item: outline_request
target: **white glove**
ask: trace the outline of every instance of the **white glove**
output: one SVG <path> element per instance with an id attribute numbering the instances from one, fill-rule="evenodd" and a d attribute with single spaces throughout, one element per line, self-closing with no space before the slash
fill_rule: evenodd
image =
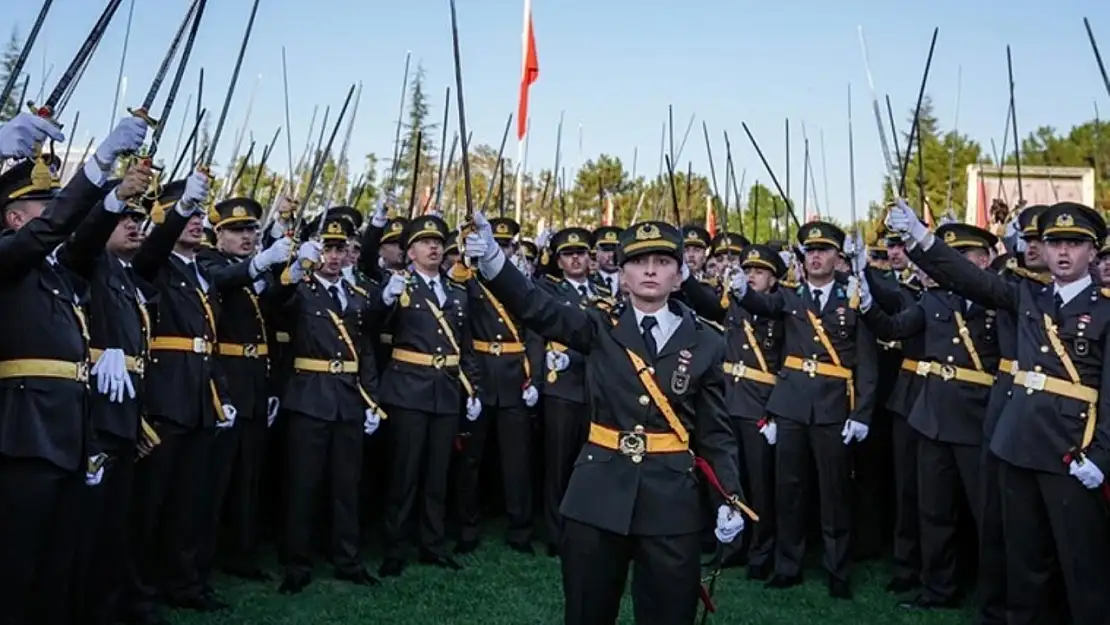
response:
<path id="1" fill-rule="evenodd" d="M 467 235 L 465 245 L 466 256 L 476 261 L 484 263 L 491 263 L 502 251 L 493 237 L 492 229 L 488 221 L 479 210 L 473 214 L 472 221 L 475 231 Z"/>
<path id="2" fill-rule="evenodd" d="M 271 427 L 275 421 L 280 411 L 280 399 L 275 396 L 267 398 L 267 427 Z"/>
<path id="3" fill-rule="evenodd" d="M 537 249 L 541 250 L 545 248 L 550 240 L 554 233 L 551 229 L 547 228 L 543 228 L 545 229 L 539 233 L 535 240 L 535 242 Z"/>
<path id="4" fill-rule="evenodd" d="M 716 526 L 714 533 L 719 542 L 727 544 L 730 543 L 743 531 L 745 523 L 742 514 L 727 505 L 719 505 Z"/>
<path id="5" fill-rule="evenodd" d="M 860 274 L 867 268 L 868 260 L 866 248 L 861 242 L 857 242 L 857 250 L 854 255 L 850 256 L 852 269 L 853 273 Z"/>
<path id="6" fill-rule="evenodd" d="M 399 272 L 395 272 L 391 276 L 382 292 L 381 298 L 383 303 L 387 306 L 392 306 L 407 287 L 407 278 Z"/>
<path id="7" fill-rule="evenodd" d="M 49 138 L 56 142 L 63 142 L 65 137 L 59 128 L 48 120 L 24 111 L 0 127 L 0 160 L 12 158 L 30 158 L 34 156 L 34 144 L 42 144 Z"/>
<path id="8" fill-rule="evenodd" d="M 322 245 L 316 241 L 309 241 L 302 244 L 298 251 L 298 261 L 302 261 L 306 260 L 314 264 L 319 263 L 322 251 Z"/>
<path id="9" fill-rule="evenodd" d="M 89 458 L 89 466 L 99 463 L 95 471 L 90 471 L 86 470 L 85 480 L 86 486 L 96 486 L 100 484 L 104 475 L 104 454 L 98 454 L 103 458 L 99 458 L 95 456 Z"/>
<path id="10" fill-rule="evenodd" d="M 856 286 L 859 290 L 860 300 L 860 307 L 861 311 L 865 312 L 871 308 L 873 304 L 873 299 L 868 280 L 861 274 L 858 276 L 851 276 L 855 281 Z"/>
<path id="11" fill-rule="evenodd" d="M 270 236 L 276 240 L 286 236 L 287 228 L 288 224 L 284 223 L 280 216 L 275 215 L 270 226 Z"/>
<path id="12" fill-rule="evenodd" d="M 380 425 L 381 418 L 377 411 L 372 408 L 367 408 L 365 411 L 364 424 L 364 433 L 367 435 L 373 435 Z"/>
<path id="13" fill-rule="evenodd" d="M 735 292 L 737 297 L 742 298 L 746 293 L 748 286 L 748 277 L 745 271 L 741 270 L 734 273 L 731 278 L 729 287 L 731 291 Z"/>
<path id="14" fill-rule="evenodd" d="M 1085 460 L 1079 462 L 1072 460 L 1069 465 L 1069 474 L 1077 478 L 1085 488 L 1090 489 L 1098 488 L 1104 482 L 1104 475 L 1097 465 L 1089 460 Z"/>
<path id="15" fill-rule="evenodd" d="M 387 214 L 388 210 L 388 205 L 393 202 L 387 200 L 385 195 L 377 200 L 371 219 L 371 226 L 378 228 L 382 228 L 387 224 L 388 220 Z"/>
<path id="16" fill-rule="evenodd" d="M 539 397 L 539 393 L 535 386 L 529 384 L 523 391 L 522 398 L 528 408 L 534 407 L 538 401 Z"/>
<path id="17" fill-rule="evenodd" d="M 1013 240 L 1020 238 L 1021 231 L 1019 225 L 1020 212 L 1015 212 L 1014 216 L 1009 221 L 1006 226 L 1004 237 L 1004 239 Z"/>
<path id="18" fill-rule="evenodd" d="M 853 441 L 862 442 L 868 436 L 869 430 L 869 426 L 860 422 L 848 418 L 842 430 L 843 442 L 846 445 Z"/>
<path id="19" fill-rule="evenodd" d="M 224 404 L 222 407 L 226 419 L 222 421 L 217 420 L 216 427 L 220 429 L 224 429 L 231 428 L 234 424 L 237 413 L 236 409 L 231 404 Z"/>
<path id="20" fill-rule="evenodd" d="M 122 118 L 118 124 L 97 148 L 95 154 L 96 162 L 104 169 L 109 169 L 120 156 L 138 151 L 143 145 L 148 128 L 145 121 L 137 117 L 128 116 Z"/>
<path id="21" fill-rule="evenodd" d="M 117 403 L 123 403 L 125 393 L 131 400 L 136 397 L 135 389 L 126 368 L 126 360 L 123 350 L 116 348 L 106 349 L 90 371 L 97 379 L 97 389 L 100 394 L 108 396 L 110 401 Z"/>
<path id="22" fill-rule="evenodd" d="M 546 351 L 546 365 L 548 370 L 557 372 L 561 372 L 568 368 L 570 364 L 570 359 L 568 355 L 562 352 L 552 350 Z"/>
<path id="23" fill-rule="evenodd" d="M 472 422 L 477 420 L 481 414 L 482 406 L 480 400 L 474 396 L 467 399 L 466 410 L 466 416 L 467 420 Z"/>
<path id="24" fill-rule="evenodd" d="M 191 213 L 202 207 L 208 201 L 210 190 L 210 181 L 207 175 L 199 171 L 193 173 L 187 178 L 185 188 L 182 196 L 178 202 L 178 207 L 185 213 Z"/>
<path id="25" fill-rule="evenodd" d="M 928 233 L 926 226 L 921 222 L 912 208 L 903 199 L 899 198 L 891 209 L 886 219 L 886 224 L 888 228 L 897 232 L 907 233 L 915 242 L 920 243 L 924 240 Z"/>
<path id="26" fill-rule="evenodd" d="M 251 261 L 251 267 L 256 275 L 265 271 L 276 264 L 283 263 L 288 260 L 292 252 L 293 242 L 290 237 L 283 237 L 275 241 L 268 247 L 264 250 L 258 253 Z"/>
<path id="27" fill-rule="evenodd" d="M 687 264 L 684 261 L 681 266 L 681 282 L 684 282 L 691 277 L 691 272 Z"/>
<path id="28" fill-rule="evenodd" d="M 777 441 L 777 424 L 773 421 L 767 421 L 759 430 L 759 432 L 765 439 L 768 445 L 774 446 Z"/>

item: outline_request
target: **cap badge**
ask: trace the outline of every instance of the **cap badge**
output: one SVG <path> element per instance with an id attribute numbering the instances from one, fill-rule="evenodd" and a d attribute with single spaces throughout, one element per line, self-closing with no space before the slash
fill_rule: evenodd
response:
<path id="1" fill-rule="evenodd" d="M 337 221 L 333 221 L 328 224 L 326 229 L 326 233 L 330 235 L 340 235 L 344 234 L 343 228 L 341 224 Z"/>
<path id="2" fill-rule="evenodd" d="M 609 231 L 611 232 L 607 232 L 604 236 L 604 240 L 609 241 L 617 241 L 617 235 L 615 232 Z"/>
<path id="3" fill-rule="evenodd" d="M 759 250 L 757 250 L 753 249 L 749 254 L 749 259 L 755 260 L 759 260 L 761 257 Z"/>
<path id="4" fill-rule="evenodd" d="M 1074 226 L 1074 219 L 1072 215 L 1065 213 L 1058 216 L 1055 221 L 1055 226 L 1065 228 Z"/>
<path id="5" fill-rule="evenodd" d="M 809 230 L 807 235 L 807 239 L 813 239 L 822 238 L 823 234 L 821 229 L 817 227 L 814 227 Z"/>
<path id="6" fill-rule="evenodd" d="M 435 222 L 432 220 L 426 220 L 423 225 L 423 229 L 430 230 L 437 230 Z"/>
<path id="7" fill-rule="evenodd" d="M 659 229 L 656 225 L 649 223 L 644 223 L 637 230 L 635 236 L 636 240 L 651 240 L 660 238 L 661 236 Z"/>
<path id="8" fill-rule="evenodd" d="M 567 243 L 580 243 L 580 236 L 576 233 L 570 233 L 567 237 Z"/>
<path id="9" fill-rule="evenodd" d="M 247 212 L 245 208 L 241 206 L 235 206 L 232 212 L 232 218 L 244 218 L 248 216 Z"/>
<path id="10" fill-rule="evenodd" d="M 499 234 L 509 234 L 509 228 L 507 224 L 503 223 L 499 223 L 496 227 L 496 232 Z"/>
<path id="11" fill-rule="evenodd" d="M 399 222 L 394 221 L 390 227 L 391 232 L 399 232 L 403 230 L 403 225 Z"/>
<path id="12" fill-rule="evenodd" d="M 955 231 L 950 230 L 945 233 L 943 238 L 946 243 L 951 243 L 955 241 L 957 237 Z"/>

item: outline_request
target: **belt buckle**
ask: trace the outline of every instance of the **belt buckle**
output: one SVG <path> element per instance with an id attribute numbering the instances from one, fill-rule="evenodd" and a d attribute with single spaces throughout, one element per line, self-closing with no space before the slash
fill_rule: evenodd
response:
<path id="1" fill-rule="evenodd" d="M 76 381 L 84 383 L 88 382 L 90 374 L 90 366 L 88 362 L 80 362 L 76 364 L 76 369 L 75 373 Z"/>
<path id="2" fill-rule="evenodd" d="M 956 369 L 951 365 L 945 365 L 941 366 L 940 370 L 940 374 L 941 378 L 945 381 L 950 381 L 956 377 Z"/>
<path id="3" fill-rule="evenodd" d="M 1028 389 L 1036 391 L 1045 391 L 1046 375 L 1038 372 L 1026 372 L 1026 378 L 1024 386 Z"/>
<path id="4" fill-rule="evenodd" d="M 503 346 L 501 342 L 491 342 L 490 345 L 490 352 L 495 356 L 502 356 Z"/>
<path id="5" fill-rule="evenodd" d="M 246 344 L 243 348 L 243 353 L 244 357 L 249 358 L 258 358 L 258 344 Z"/>
<path id="6" fill-rule="evenodd" d="M 441 354 L 437 354 L 432 357 L 432 366 L 436 369 L 441 369 L 445 366 L 447 361 L 446 356 Z"/>
<path id="7" fill-rule="evenodd" d="M 810 359 L 804 359 L 802 364 L 802 368 L 803 372 L 807 373 L 811 377 L 815 377 L 817 372 L 818 364 L 816 360 Z"/>
<path id="8" fill-rule="evenodd" d="M 206 339 L 198 338 L 192 338 L 192 349 L 193 353 L 200 354 L 208 354 L 207 343 Z"/>
<path id="9" fill-rule="evenodd" d="M 331 374 L 339 374 L 343 373 L 344 369 L 343 365 L 343 361 L 339 360 L 330 360 L 328 363 L 328 372 Z"/>
<path id="10" fill-rule="evenodd" d="M 618 451 L 624 455 L 629 457 L 634 463 L 638 463 L 642 461 L 642 457 L 646 453 L 647 441 L 646 435 L 641 432 L 624 431 L 619 433 L 618 442 Z"/>
<path id="11" fill-rule="evenodd" d="M 924 361 L 918 361 L 916 368 L 916 375 L 920 376 L 925 377 L 929 374 L 931 367 L 931 363 Z"/>

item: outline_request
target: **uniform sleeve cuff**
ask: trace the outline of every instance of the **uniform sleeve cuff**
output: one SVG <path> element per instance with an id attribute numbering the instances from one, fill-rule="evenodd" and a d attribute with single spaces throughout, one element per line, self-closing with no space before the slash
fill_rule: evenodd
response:
<path id="1" fill-rule="evenodd" d="M 108 179 L 108 172 L 100 169 L 95 157 L 91 156 L 84 163 L 83 171 L 88 180 L 98 187 L 103 187 Z"/>
<path id="2" fill-rule="evenodd" d="M 193 209 L 184 207 L 181 201 L 177 201 L 179 202 L 175 203 L 174 209 L 178 214 L 187 219 L 191 218 L 195 213 Z"/>
<path id="3" fill-rule="evenodd" d="M 506 261 L 504 253 L 499 250 L 497 254 L 492 259 L 480 261 L 478 264 L 480 273 L 488 280 L 493 280 L 502 270 Z"/>
<path id="4" fill-rule="evenodd" d="M 118 214 L 122 213 L 126 206 L 125 202 L 119 199 L 115 190 L 114 190 L 105 197 L 103 204 L 106 211 L 110 213 Z"/>

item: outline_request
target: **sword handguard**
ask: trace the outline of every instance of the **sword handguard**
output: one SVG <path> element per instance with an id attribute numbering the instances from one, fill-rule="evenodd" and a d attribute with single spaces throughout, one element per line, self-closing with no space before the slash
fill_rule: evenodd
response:
<path id="1" fill-rule="evenodd" d="M 160 126 L 160 122 L 151 117 L 146 109 L 140 107 L 135 109 L 127 108 L 127 112 L 131 115 L 144 121 L 151 130 L 155 130 Z"/>

